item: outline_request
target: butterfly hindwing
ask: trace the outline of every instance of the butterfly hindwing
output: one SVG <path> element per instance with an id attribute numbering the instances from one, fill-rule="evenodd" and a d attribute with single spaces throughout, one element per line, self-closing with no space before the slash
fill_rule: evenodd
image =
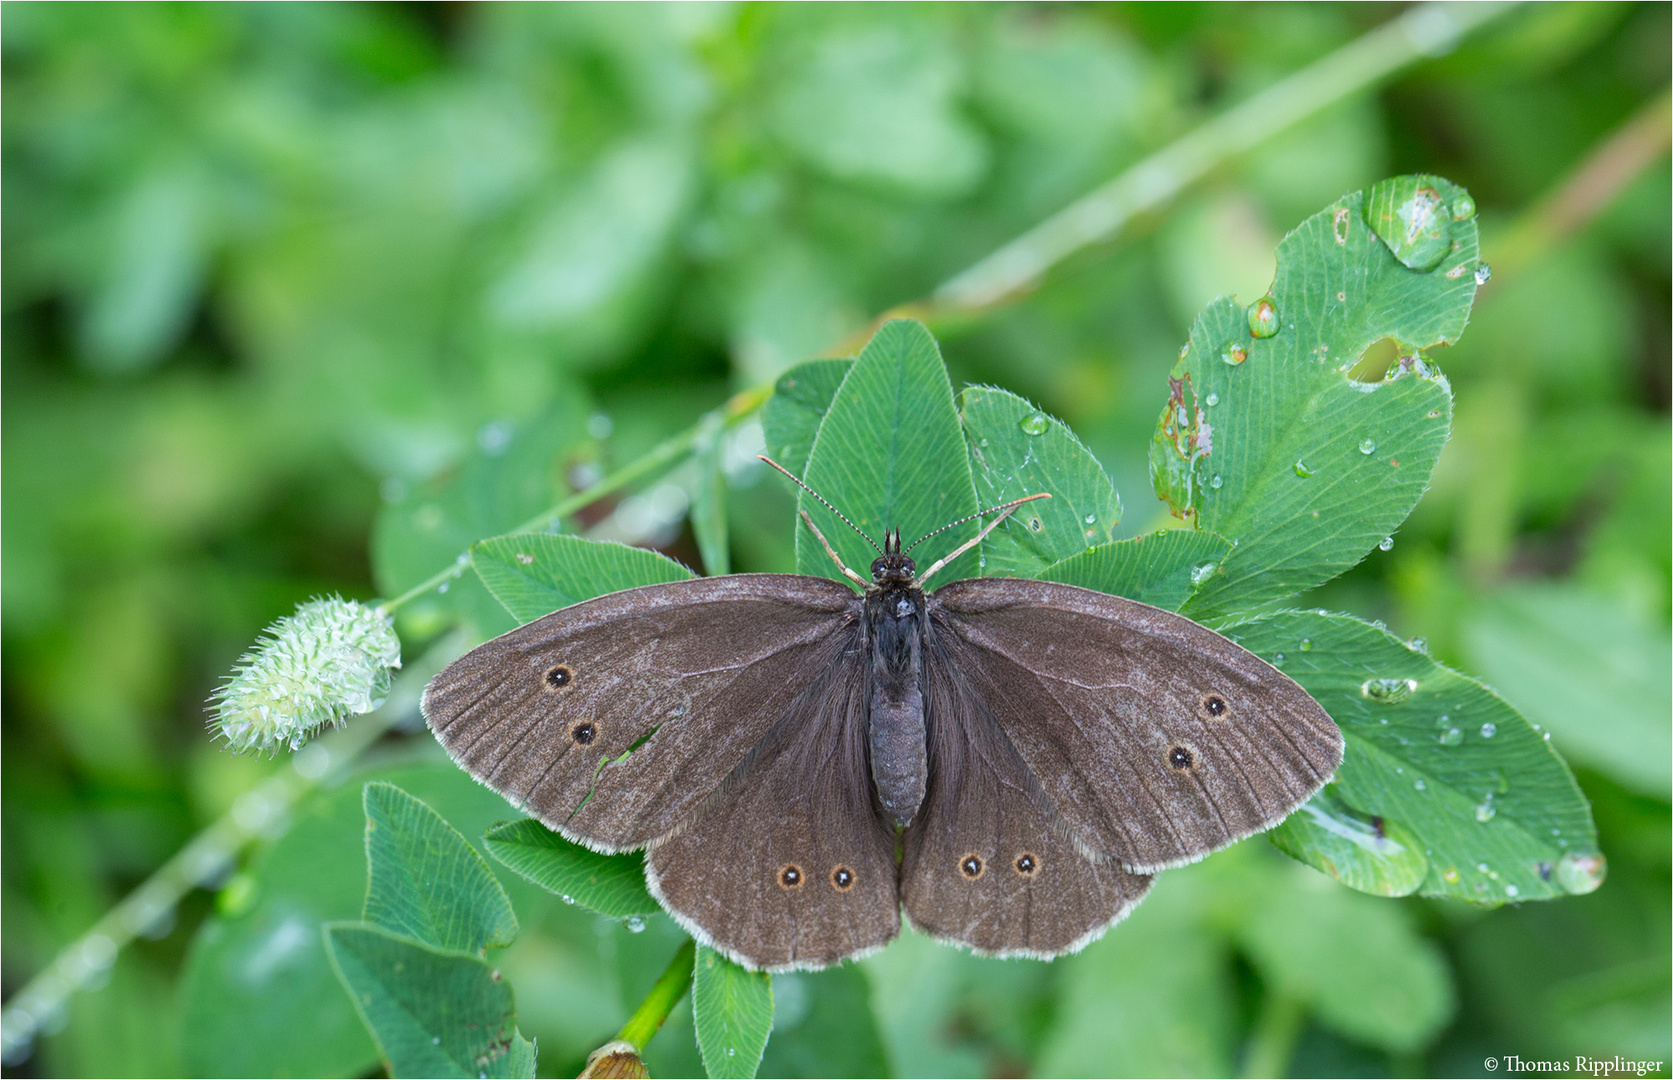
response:
<path id="1" fill-rule="evenodd" d="M 917 818 L 905 832 L 901 893 L 908 917 L 916 927 L 936 937 L 994 955 L 1048 957 L 1077 950 L 1123 916 L 1146 894 L 1152 879 L 1079 850 L 1051 807 L 1050 800 L 999 727 L 985 702 L 951 659 L 931 642 L 926 649 L 925 689 L 930 735 L 930 777 L 928 794 Z"/>
<path id="2" fill-rule="evenodd" d="M 846 586 L 821 578 L 763 574 L 694 579 L 627 590 L 574 605 L 496 638 L 451 664 L 431 681 L 423 698 L 424 716 L 452 757 L 473 776 L 564 835 L 605 852 L 639 848 L 675 829 L 719 785 L 792 707 L 810 680 L 839 654 L 857 619 L 858 599 Z"/>
<path id="3" fill-rule="evenodd" d="M 1170 612 L 1074 586 L 1022 579 L 985 578 L 953 582 L 932 594 L 931 623 L 952 663 L 970 682 L 1080 845 L 1143 872 L 1188 862 L 1278 822 L 1320 788 L 1341 762 L 1342 735 L 1321 707 L 1284 674 L 1220 635 Z"/>
<path id="4" fill-rule="evenodd" d="M 899 908 L 894 832 L 875 812 L 866 762 L 865 694 L 860 636 L 856 631 L 841 656 L 808 679 L 800 699 L 715 794 L 675 834 L 653 845 L 647 860 L 648 883 L 666 908 L 700 939 L 747 966 L 774 970 L 821 967 L 885 944 L 899 932 Z"/>

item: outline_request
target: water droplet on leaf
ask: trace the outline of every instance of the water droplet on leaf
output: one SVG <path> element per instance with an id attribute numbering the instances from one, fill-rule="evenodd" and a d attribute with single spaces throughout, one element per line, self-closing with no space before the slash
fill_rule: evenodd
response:
<path id="1" fill-rule="evenodd" d="M 1273 338 L 1280 330 L 1280 321 L 1277 309 L 1270 296 L 1264 297 L 1249 308 L 1248 319 L 1250 335 L 1258 339 Z"/>
<path id="2" fill-rule="evenodd" d="M 1217 490 L 1223 486 L 1223 478 L 1217 474 L 1210 479 L 1210 487 Z"/>
<path id="3" fill-rule="evenodd" d="M 1394 541 L 1391 535 L 1380 541 L 1377 546 L 1382 551 L 1390 551 L 1394 545 Z"/>
<path id="4" fill-rule="evenodd" d="M 1437 740 L 1441 745 L 1450 747 L 1460 745 L 1464 737 L 1462 731 L 1457 727 L 1448 727 L 1437 735 Z"/>
<path id="5" fill-rule="evenodd" d="M 1205 563 L 1194 568 L 1191 575 L 1193 585 L 1200 586 L 1216 571 L 1217 567 L 1215 563 Z"/>
<path id="6" fill-rule="evenodd" d="M 1369 455 L 1374 453 L 1377 447 L 1376 442 L 1369 438 L 1364 438 L 1360 443 L 1358 448 L 1361 453 L 1365 455 Z"/>
<path id="7" fill-rule="evenodd" d="M 1480 263 L 1477 268 L 1474 275 L 1474 281 L 1479 286 L 1485 285 L 1492 278 L 1492 271 L 1489 265 L 1485 263 Z"/>
<path id="8" fill-rule="evenodd" d="M 1563 855 L 1557 863 L 1555 874 L 1558 884 L 1567 893 L 1581 895 L 1595 891 L 1602 884 L 1607 871 L 1605 856 L 1600 853 L 1580 855 L 1571 852 Z"/>
<path id="9" fill-rule="evenodd" d="M 1367 224 L 1402 265 L 1420 272 L 1432 271 L 1453 247 L 1452 214 L 1436 185 L 1445 183 L 1434 177 L 1409 175 L 1387 179 L 1373 186 L 1366 198 L 1364 213 Z"/>
<path id="10" fill-rule="evenodd" d="M 1488 794 L 1475 808 L 1475 818 L 1478 823 L 1487 823 L 1496 816 L 1496 808 L 1493 803 L 1492 795 Z"/>
<path id="11" fill-rule="evenodd" d="M 1247 359 L 1247 348 L 1240 343 L 1229 341 L 1220 348 L 1220 357 L 1225 364 L 1232 366 L 1242 365 Z"/>
<path id="12" fill-rule="evenodd" d="M 1497 725 L 1491 722 L 1486 722 L 1481 725 L 1480 732 L 1483 739 L 1492 739 L 1497 734 Z"/>
<path id="13" fill-rule="evenodd" d="M 1361 690 L 1364 697 L 1386 704 L 1394 704 L 1408 700 L 1418 689 L 1418 680 L 1407 678 L 1385 678 L 1368 679 L 1362 685 Z"/>
<path id="14" fill-rule="evenodd" d="M 628 916 L 624 921 L 625 928 L 631 933 L 637 934 L 642 932 L 646 929 L 646 924 L 643 918 L 636 916 Z"/>
<path id="15" fill-rule="evenodd" d="M 1460 191 L 1453 199 L 1451 203 L 1451 212 L 1454 220 L 1461 221 L 1468 220 L 1474 217 L 1477 211 L 1473 198 L 1466 192 Z"/>
<path id="16" fill-rule="evenodd" d="M 1310 638 L 1303 638 L 1300 643 L 1300 649 L 1304 652 L 1312 651 L 1313 645 Z"/>
<path id="17" fill-rule="evenodd" d="M 1205 401 L 1206 405 L 1211 407 L 1217 405 L 1219 401 L 1219 397 L 1217 393 L 1211 392 L 1206 396 Z"/>
<path id="18" fill-rule="evenodd" d="M 1094 524 L 1096 520 L 1096 514 L 1090 513 L 1086 515 L 1084 520 L 1086 524 Z"/>
<path id="19" fill-rule="evenodd" d="M 1308 478 L 1316 474 L 1316 470 L 1308 466 L 1301 460 L 1297 460 L 1292 467 L 1296 476 L 1303 478 Z"/>
<path id="20" fill-rule="evenodd" d="M 1024 433 L 1037 436 L 1045 433 L 1049 427 L 1049 421 L 1043 414 L 1035 413 L 1019 421 L 1018 426 Z"/>

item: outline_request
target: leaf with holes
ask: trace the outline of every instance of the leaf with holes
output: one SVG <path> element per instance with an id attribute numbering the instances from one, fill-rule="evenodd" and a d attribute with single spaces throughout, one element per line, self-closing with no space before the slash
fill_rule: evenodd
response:
<path id="1" fill-rule="evenodd" d="M 519 930 L 508 896 L 482 858 L 463 836 L 423 802 L 388 782 L 371 782 L 364 786 L 365 839 L 368 880 L 363 920 L 445 950 L 482 954 L 487 948 L 508 946 Z"/>
<path id="2" fill-rule="evenodd" d="M 485 585 L 519 623 L 529 622 L 553 611 L 603 594 L 644 585 L 688 579 L 695 576 L 690 570 L 654 551 L 566 535 L 530 533 L 496 537 L 478 542 L 471 547 L 472 564 Z"/>
<path id="3" fill-rule="evenodd" d="M 1463 331 L 1475 293 L 1479 253 L 1473 206 L 1461 188 L 1427 176 L 1420 186 L 1448 208 L 1446 218 L 1425 218 L 1425 227 L 1445 232 L 1447 252 L 1431 270 L 1419 271 L 1405 265 L 1368 221 L 1367 194 L 1352 193 L 1297 227 L 1279 245 L 1277 273 L 1270 293 L 1247 310 L 1226 297 L 1212 302 L 1194 323 L 1187 348 L 1170 376 L 1170 396 L 1151 445 L 1151 471 L 1158 492 L 1179 514 L 1235 543 L 1234 549 L 1184 609 L 1196 618 L 1218 618 L 1315 586 L 1357 563 L 1405 519 L 1425 489 L 1450 429 L 1451 390 L 1423 350 L 1455 341 Z M 1400 357 L 1386 374 L 1353 370 L 1369 347 L 1386 338 L 1398 343 Z"/>
<path id="4" fill-rule="evenodd" d="M 519 875 L 570 902 L 610 917 L 623 918 L 652 914 L 661 910 L 646 888 L 641 854 L 604 855 L 575 844 L 535 821 L 525 820 L 497 825 L 484 836 L 485 846 L 495 859 Z"/>
<path id="5" fill-rule="evenodd" d="M 1282 612 L 1229 627 L 1226 634 L 1281 669 L 1310 693 L 1342 728 L 1347 749 L 1332 789 L 1321 798 L 1340 801 L 1360 814 L 1393 823 L 1416 841 L 1428 864 L 1418 892 L 1428 896 L 1451 896 L 1489 904 L 1551 898 L 1597 887 L 1603 866 L 1589 807 L 1566 764 L 1518 712 L 1479 682 L 1449 669 L 1385 631 L 1350 616 L 1313 612 Z M 1303 834 L 1286 837 L 1283 849 L 1330 873 L 1340 852 Z M 1339 875 L 1347 884 L 1358 884 L 1351 875 Z"/>

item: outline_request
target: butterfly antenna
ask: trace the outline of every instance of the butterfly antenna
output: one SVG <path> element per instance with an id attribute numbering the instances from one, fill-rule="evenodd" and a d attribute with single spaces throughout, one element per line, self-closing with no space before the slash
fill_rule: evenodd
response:
<path id="1" fill-rule="evenodd" d="M 1013 513 L 1019 506 L 1039 498 L 1050 498 L 1049 493 L 1040 493 L 993 508 L 1002 512 L 974 537 L 935 563 L 916 579 L 915 585 L 922 588 L 929 578 L 966 551 L 975 546 Z M 943 527 L 935 532 L 942 531 L 962 522 L 966 522 L 981 515 L 973 515 Z M 928 536 L 914 542 L 914 546 L 923 539 Z"/>
<path id="2" fill-rule="evenodd" d="M 919 538 L 905 549 L 906 554 L 926 540 L 938 534 L 973 520 L 978 519 L 996 511 L 1011 510 L 1027 502 L 1042 498 L 1050 498 L 1050 493 L 1040 493 L 990 508 L 946 524 Z"/>
<path id="3" fill-rule="evenodd" d="M 874 540 L 824 498 L 786 468 L 764 455 L 757 455 L 758 459 L 778 470 L 818 501 L 869 543 L 881 555 L 884 551 Z M 821 542 L 825 539 L 820 535 Z"/>

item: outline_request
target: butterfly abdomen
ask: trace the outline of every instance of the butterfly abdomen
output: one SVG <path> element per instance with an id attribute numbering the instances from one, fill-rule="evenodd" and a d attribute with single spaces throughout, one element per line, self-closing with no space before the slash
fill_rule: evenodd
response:
<path id="1" fill-rule="evenodd" d="M 866 595 L 865 620 L 870 647 L 868 730 L 871 772 L 882 811 L 902 828 L 910 824 L 925 796 L 928 769 L 924 706 L 920 684 L 925 601 L 921 590 L 905 584 L 880 588 Z"/>

